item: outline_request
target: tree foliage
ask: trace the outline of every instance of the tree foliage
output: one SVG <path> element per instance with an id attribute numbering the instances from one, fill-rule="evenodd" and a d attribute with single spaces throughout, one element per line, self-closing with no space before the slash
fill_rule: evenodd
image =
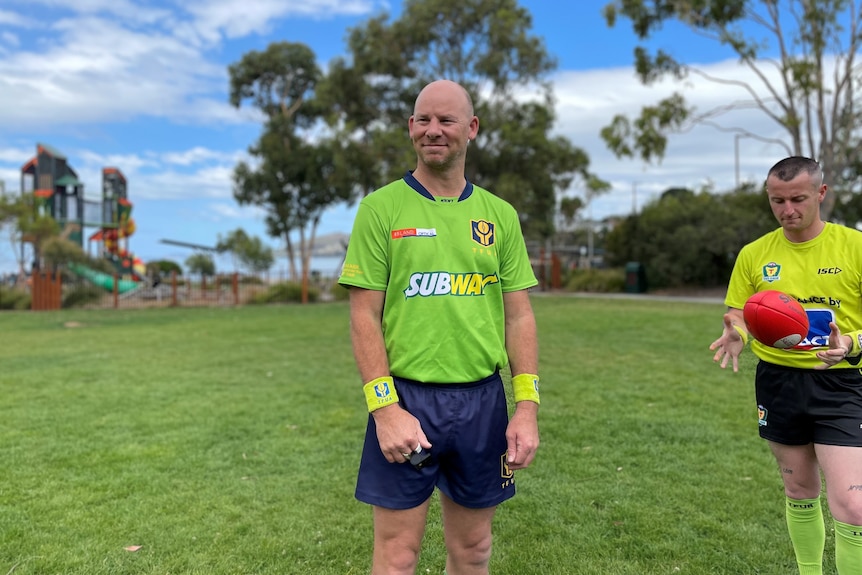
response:
<path id="1" fill-rule="evenodd" d="M 50 268 L 75 263 L 87 265 L 90 259 L 80 246 L 75 242 L 59 236 L 54 236 L 44 240 L 40 250 L 42 258 L 44 264 Z"/>
<path id="2" fill-rule="evenodd" d="M 715 109 L 702 111 L 691 108 L 679 92 L 653 105 L 645 106 L 635 121 L 623 116 L 616 116 L 601 133 L 609 148 L 620 157 L 639 157 L 647 162 L 663 159 L 668 134 L 704 124 L 759 140 L 782 144 L 789 155 L 804 155 L 818 159 L 835 189 L 860 189 L 859 170 L 854 164 L 860 153 L 858 88 L 860 68 L 856 60 L 862 38 L 862 20 L 854 0 L 614 0 L 606 5 L 603 12 L 610 27 L 625 17 L 642 44 L 634 50 L 635 69 L 644 85 L 668 77 L 681 81 L 694 74 L 714 83 L 739 89 L 739 98 Z M 752 71 L 757 82 L 751 83 L 732 77 L 714 77 L 678 58 L 684 55 L 684 45 L 676 55 L 660 49 L 652 53 L 644 45 L 659 37 L 663 27 L 674 23 L 683 25 L 695 33 L 731 50 L 742 65 Z M 785 135 L 778 140 L 749 130 L 748 126 L 726 124 L 728 113 L 749 108 L 766 115 Z M 829 195 L 820 208 L 824 219 L 830 216 L 836 195 Z"/>
<path id="3" fill-rule="evenodd" d="M 547 237 L 552 231 L 558 197 L 576 181 L 598 180 L 588 171 L 589 157 L 565 139 L 551 136 L 555 120 L 553 95 L 546 76 L 557 64 L 545 48 L 543 40 L 531 32 L 532 16 L 514 0 L 405 0 L 400 17 L 392 21 L 385 13 L 351 30 L 348 39 L 349 55 L 333 61 L 317 92 L 316 108 L 323 110 L 330 126 L 339 134 L 338 141 L 361 144 L 356 148 L 346 145 L 338 154 L 353 153 L 353 177 L 357 190 L 366 193 L 393 179 L 399 178 L 415 164 L 415 155 L 406 141 L 407 124 L 417 93 L 429 82 L 443 77 L 460 83 L 470 92 L 481 125 L 477 139 L 470 144 L 466 169 L 469 180 L 509 200 L 521 213 L 526 237 Z M 523 93 L 533 94 L 526 99 L 515 97 Z"/>
<path id="4" fill-rule="evenodd" d="M 200 274 L 206 276 L 211 276 L 215 275 L 216 269 L 215 263 L 211 255 L 199 252 L 193 254 L 186 258 L 185 264 L 190 274 Z"/>
<path id="5" fill-rule="evenodd" d="M 23 244 L 32 243 L 34 261 L 37 266 L 41 264 L 42 256 L 42 246 L 45 241 L 60 234 L 60 226 L 54 219 L 36 209 L 33 193 L 23 193 L 16 196 L 4 194 L 0 196 L 0 227 L 4 226 L 9 229 L 11 242 L 15 251 L 15 256 L 18 261 L 20 271 L 24 271 L 23 250 Z"/>
<path id="6" fill-rule="evenodd" d="M 216 247 L 217 251 L 221 253 L 230 252 L 239 264 L 252 273 L 264 272 L 270 268 L 274 261 L 273 251 L 270 247 L 265 245 L 259 237 L 250 237 L 243 229 L 239 228 L 227 234 L 223 239 L 220 234 Z"/>
<path id="7" fill-rule="evenodd" d="M 686 189 L 674 188 L 665 191 L 660 198 L 645 205 L 641 213 L 627 217 L 608 234 L 606 242 L 606 260 L 610 266 L 621 266 L 630 261 L 637 261 L 645 264 L 650 286 L 655 288 L 692 286 L 709 287 L 725 286 L 741 246 L 778 227 L 763 191 L 747 185 L 735 191 L 717 195 L 705 190 L 698 193 Z"/>
<path id="8" fill-rule="evenodd" d="M 247 100 L 266 116 L 265 125 L 259 141 L 248 149 L 255 162 L 240 162 L 234 170 L 234 197 L 242 205 L 254 205 L 265 209 L 268 234 L 285 240 L 292 278 L 296 277 L 294 245 L 291 234 L 298 231 L 302 274 L 303 302 L 307 301 L 307 285 L 311 255 L 317 226 L 326 207 L 348 198 L 352 187 L 336 173 L 335 142 L 330 140 L 314 140 L 307 131 L 321 117 L 321 109 L 312 101 L 321 73 L 312 50 L 303 44 L 279 42 L 271 44 L 265 52 L 252 51 L 244 55 L 240 62 L 230 65 L 231 103 L 238 108 Z"/>

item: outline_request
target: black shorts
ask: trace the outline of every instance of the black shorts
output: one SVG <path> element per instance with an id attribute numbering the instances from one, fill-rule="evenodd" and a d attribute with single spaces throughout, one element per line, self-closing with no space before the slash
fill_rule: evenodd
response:
<path id="1" fill-rule="evenodd" d="M 819 370 L 784 367 L 760 361 L 757 366 L 755 380 L 756 397 L 761 438 L 785 445 L 805 445 L 810 443 L 862 447 L 862 374 L 859 369 L 837 369 Z"/>

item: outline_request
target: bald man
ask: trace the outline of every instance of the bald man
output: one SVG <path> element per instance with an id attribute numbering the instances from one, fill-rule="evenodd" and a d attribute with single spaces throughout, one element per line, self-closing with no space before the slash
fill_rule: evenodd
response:
<path id="1" fill-rule="evenodd" d="M 369 414 L 355 497 L 373 506 L 374 540 L 372 575 L 415 574 L 432 493 L 439 491 L 447 553 L 447 575 L 487 575 L 492 545 L 492 522 L 497 505 L 515 495 L 515 472 L 532 464 L 539 442 L 537 415 L 539 404 L 537 330 L 527 290 L 537 284 L 530 264 L 517 213 L 511 205 L 465 179 L 465 161 L 469 143 L 477 137 L 479 125 L 469 93 L 457 83 L 440 79 L 421 89 L 407 126 L 417 159 L 416 168 L 364 198 L 360 203 L 339 283 L 350 288 L 350 333 Z M 515 408 L 510 419 L 501 369 L 510 373 Z"/>

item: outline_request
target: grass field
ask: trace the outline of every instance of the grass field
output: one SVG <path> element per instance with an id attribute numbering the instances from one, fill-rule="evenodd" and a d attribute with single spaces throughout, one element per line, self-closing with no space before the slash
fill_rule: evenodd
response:
<path id="1" fill-rule="evenodd" d="M 371 510 L 352 496 L 366 413 L 350 349 L 346 303 L 303 306 L 115 311 L 11 312 L 0 314 L 0 575 L 181 575 L 357 575 L 369 572 L 371 541 Z M 519 495 L 498 509 L 491 572 L 497 575 L 709 575 L 785 575 L 797 572 L 784 525 L 783 494 L 778 473 L 758 433 L 752 381 L 755 359 L 747 350 L 740 374 L 715 367 L 708 345 L 720 333 L 721 304 L 568 297 L 534 297 L 540 333 L 543 402 L 540 415 L 541 448 L 533 467 L 517 473 Z M 445 557 L 437 509 L 433 506 L 418 573 L 442 574 Z M 826 574 L 832 575 L 830 536 Z"/>

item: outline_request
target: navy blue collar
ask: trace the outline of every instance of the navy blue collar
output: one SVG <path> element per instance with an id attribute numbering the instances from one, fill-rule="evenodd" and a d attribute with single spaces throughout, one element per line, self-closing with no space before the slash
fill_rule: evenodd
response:
<path id="1" fill-rule="evenodd" d="M 433 201 L 436 201 L 434 197 L 413 175 L 413 170 L 408 170 L 403 178 L 408 185 L 421 195 Z M 458 199 L 459 202 L 467 199 L 473 193 L 473 184 L 467 181 L 464 189 Z"/>

